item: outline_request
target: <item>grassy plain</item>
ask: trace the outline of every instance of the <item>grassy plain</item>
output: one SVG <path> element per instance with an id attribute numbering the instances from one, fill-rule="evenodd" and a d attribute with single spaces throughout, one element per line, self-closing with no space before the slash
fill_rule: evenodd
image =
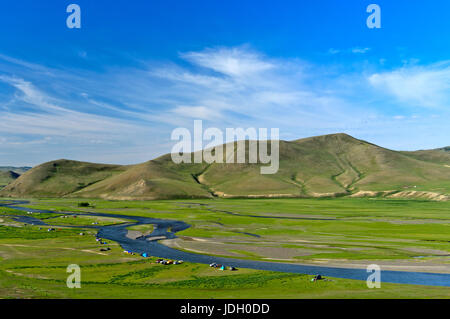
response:
<path id="1" fill-rule="evenodd" d="M 391 199 L 344 198 L 338 199 L 243 199 L 187 200 L 159 201 L 121 201 L 89 200 L 96 207 L 94 211 L 182 220 L 192 226 L 186 230 L 177 234 L 183 239 L 177 241 L 188 246 L 201 243 L 188 238 L 201 238 L 210 242 L 210 246 L 228 246 L 251 252 L 254 247 L 268 247 L 267 252 L 262 251 L 261 259 L 270 257 L 270 247 L 285 248 L 287 255 L 291 255 L 290 259 L 298 259 L 304 261 L 312 261 L 316 259 L 357 260 L 393 260 L 404 259 L 423 262 L 437 260 L 449 265 L 450 245 L 448 235 L 450 231 L 450 202 L 439 202 L 415 200 Z M 30 207 L 51 209 L 65 211 L 93 211 L 77 207 L 77 199 L 50 199 L 35 201 Z"/>
<path id="2" fill-rule="evenodd" d="M 85 212 L 92 211 L 180 220 L 189 223 L 192 227 L 177 234 L 180 238 L 165 242 L 180 249 L 224 256 L 285 262 L 354 265 L 376 262 L 398 267 L 398 270 L 415 270 L 421 267 L 441 272 L 450 268 L 449 253 L 450 203 L 412 200 L 342 198 L 338 199 L 232 199 L 151 201 L 124 201 L 88 200 L 95 208 L 80 208 L 78 199 L 33 199 L 28 207 L 49 209 L 64 212 Z M 381 289 L 368 289 L 363 281 L 331 278 L 331 281 L 311 282 L 311 276 L 241 269 L 236 272 L 219 272 L 205 265 L 188 263 L 166 266 L 154 263 L 154 259 L 124 254 L 118 244 L 109 242 L 110 251 L 102 252 L 94 237 L 95 229 L 83 230 L 88 235 L 79 237 L 80 229 L 59 229 L 53 233 L 39 230 L 38 226 L 23 226 L 7 216 L 19 213 L 0 207 L 0 259 L 0 297 L 63 298 L 299 298 L 450 298 L 449 288 L 391 284 L 383 284 Z M 67 266 L 73 263 L 82 266 L 82 289 L 68 289 L 65 284 Z"/>

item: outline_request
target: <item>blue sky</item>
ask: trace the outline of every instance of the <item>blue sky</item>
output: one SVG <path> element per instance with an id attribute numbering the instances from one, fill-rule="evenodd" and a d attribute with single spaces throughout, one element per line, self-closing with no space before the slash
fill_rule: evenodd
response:
<path id="1" fill-rule="evenodd" d="M 450 18 L 450 2 L 356 0 L 278 1 L 152 1 L 80 1 L 18 1 L 2 4 L 0 15 L 0 165 L 33 165 L 60 158 L 99 162 L 127 164 L 142 162 L 170 151 L 175 142 L 170 140 L 171 131 L 177 127 L 192 128 L 194 119 L 204 119 L 204 127 L 280 128 L 280 139 L 289 140 L 316 135 L 343 132 L 388 148 L 403 150 L 426 149 L 449 145 L 450 59 Z M 77 30 L 66 28 L 66 7 L 71 3 L 79 4 L 82 12 L 82 28 Z M 381 6 L 382 29 L 368 29 L 366 8 L 371 2 Z"/>

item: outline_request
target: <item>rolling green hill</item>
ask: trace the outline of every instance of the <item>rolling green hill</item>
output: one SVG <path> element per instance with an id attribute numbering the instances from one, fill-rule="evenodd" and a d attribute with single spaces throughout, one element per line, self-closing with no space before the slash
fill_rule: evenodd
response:
<path id="1" fill-rule="evenodd" d="M 125 167 L 117 165 L 108 165 L 88 163 L 65 160 L 58 160 L 51 162 L 45 163 L 35 167 L 21 175 L 18 179 L 3 189 L 0 193 L 15 196 L 64 196 L 70 194 L 91 184 L 98 182 L 114 175 L 126 169 Z"/>
<path id="2" fill-rule="evenodd" d="M 154 160 L 140 164 L 131 166 L 122 172 L 92 185 L 84 188 L 72 194 L 72 196 L 87 197 L 98 197 L 110 199 L 158 199 L 181 198 L 198 198 L 211 197 L 210 193 L 197 183 L 190 172 L 199 169 L 194 165 L 188 169 L 182 165 L 173 167 L 171 161 L 164 161 Z"/>
<path id="3" fill-rule="evenodd" d="M 425 161 L 439 164 L 450 165 L 450 146 L 448 147 L 441 148 L 437 149 L 427 150 L 422 150 L 410 152 L 402 152 L 402 153 L 423 161 Z"/>
<path id="4" fill-rule="evenodd" d="M 446 159 L 448 153 L 445 149 L 413 152 L 397 152 L 357 139 L 345 134 L 333 134 L 290 141 L 280 141 L 280 160 L 279 171 L 272 175 L 260 175 L 260 167 L 267 164 L 219 164 L 176 164 L 172 162 L 170 153 L 142 164 L 126 166 L 94 164 L 63 160 L 46 163 L 34 168 L 0 191 L 0 196 L 22 197 L 27 196 L 49 196 L 96 197 L 111 199 L 151 199 L 221 197 L 326 197 L 349 196 L 382 196 L 407 197 L 448 200 L 450 191 L 450 163 Z"/>

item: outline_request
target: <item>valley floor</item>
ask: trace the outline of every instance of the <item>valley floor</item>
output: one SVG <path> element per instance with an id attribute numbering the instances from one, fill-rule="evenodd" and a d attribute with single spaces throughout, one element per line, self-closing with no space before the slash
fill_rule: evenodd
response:
<path id="1" fill-rule="evenodd" d="M 96 229 L 82 228 L 96 222 L 100 225 L 128 222 L 122 219 L 93 217 L 72 219 L 63 218 L 65 212 L 103 212 L 177 220 L 187 222 L 191 227 L 178 233 L 176 239 L 165 239 L 162 243 L 185 251 L 246 259 L 346 267 L 364 268 L 369 264 L 378 264 L 384 269 L 450 273 L 450 203 L 413 200 L 373 199 L 242 199 L 143 201 L 120 201 L 61 199 L 32 199 L 28 207 L 61 211 L 61 216 L 32 214 L 49 224 L 61 225 L 53 233 L 37 226 L 25 225 L 14 220 L 14 216 L 27 214 L 0 207 L 0 297 L 9 298 L 248 298 L 450 298 L 450 289 L 446 287 L 419 286 L 383 283 L 381 289 L 368 289 L 364 281 L 332 278 L 328 281 L 311 282 L 312 276 L 245 269 L 234 272 L 217 270 L 201 264 L 187 263 L 166 266 L 155 263 L 155 259 L 125 254 L 120 246 L 113 241 L 101 246 L 95 239 Z M 82 269 L 82 289 L 68 289 L 66 285 L 66 266 L 77 263 Z M 154 230 L 151 225 L 130 227 L 130 235 L 144 235 Z M 79 207 L 78 203 L 87 201 L 91 207 Z M 107 246 L 112 250 L 99 251 Z"/>

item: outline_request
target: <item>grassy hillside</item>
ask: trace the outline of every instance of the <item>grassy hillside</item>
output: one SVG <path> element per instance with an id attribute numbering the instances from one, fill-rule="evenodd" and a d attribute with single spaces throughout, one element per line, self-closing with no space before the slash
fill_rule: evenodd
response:
<path id="1" fill-rule="evenodd" d="M 121 173 L 84 188 L 72 194 L 72 196 L 83 197 L 97 197 L 111 199 L 154 199 L 211 197 L 210 193 L 197 183 L 190 172 L 195 170 L 192 166 L 189 171 L 185 171 L 182 166 L 172 167 L 169 162 L 155 160 L 129 167 Z"/>
<path id="2" fill-rule="evenodd" d="M 402 153 L 385 149 L 364 141 L 358 140 L 345 134 L 334 134 L 297 140 L 290 142 L 280 141 L 280 168 L 277 174 L 271 175 L 261 175 L 259 171 L 259 165 L 241 164 L 211 164 L 198 179 L 215 192 L 226 196 L 257 195 L 318 196 L 337 196 L 372 192 L 413 190 L 415 191 L 424 190 L 442 193 L 448 193 L 450 186 L 450 168 L 440 164 L 422 161 Z"/>
<path id="3" fill-rule="evenodd" d="M 446 165 L 450 166 L 450 146 L 442 148 L 429 150 L 422 150 L 410 152 L 401 152 L 403 153 L 410 156 L 420 160 L 434 163 Z"/>
<path id="4" fill-rule="evenodd" d="M 97 164 L 73 161 L 65 160 L 58 160 L 39 165 L 28 171 L 22 175 L 17 180 L 6 187 L 2 190 L 2 194 L 10 194 L 14 196 L 62 196 L 70 194 L 108 177 L 112 176 L 121 172 L 124 168 L 118 165 L 111 165 Z"/>
<path id="5" fill-rule="evenodd" d="M 349 196 L 375 196 L 420 197 L 430 199 L 447 199 L 450 192 L 450 165 L 445 164 L 448 153 L 447 149 L 412 152 L 400 152 L 389 150 L 344 134 L 332 134 L 291 141 L 280 141 L 280 163 L 278 173 L 271 175 L 260 174 L 261 163 L 249 164 L 247 156 L 246 163 L 238 164 L 213 163 L 189 164 L 176 164 L 172 162 L 170 153 L 142 164 L 127 166 L 92 164 L 63 160 L 43 164 L 32 169 L 0 192 L 0 196 L 62 196 L 93 197 L 111 199 L 149 199 L 225 197 L 326 197 Z M 249 146 L 247 141 L 246 146 L 247 154 Z M 236 142 L 233 146 L 236 154 Z"/>

